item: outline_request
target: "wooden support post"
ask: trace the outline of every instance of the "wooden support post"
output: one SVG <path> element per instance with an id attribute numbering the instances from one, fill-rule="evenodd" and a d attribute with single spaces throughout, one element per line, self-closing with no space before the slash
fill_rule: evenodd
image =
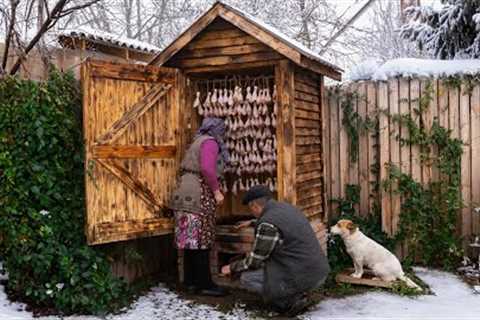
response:
<path id="1" fill-rule="evenodd" d="M 295 97 L 294 78 L 294 68 L 289 60 L 282 60 L 275 67 L 275 76 L 276 80 L 279 110 L 277 128 L 277 151 L 278 155 L 277 159 L 277 187 L 279 200 L 286 201 L 292 204 L 296 204 L 297 195 L 296 194 L 296 157 L 295 134 L 295 118 L 294 101 Z"/>

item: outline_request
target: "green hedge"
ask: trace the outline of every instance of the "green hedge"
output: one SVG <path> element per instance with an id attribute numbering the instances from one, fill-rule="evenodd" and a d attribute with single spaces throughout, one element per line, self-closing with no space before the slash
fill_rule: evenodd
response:
<path id="1" fill-rule="evenodd" d="M 126 303 L 128 288 L 124 281 L 113 277 L 105 256 L 86 245 L 84 234 L 84 184 L 83 145 L 81 131 L 81 107 L 78 85 L 71 74 L 63 74 L 53 71 L 46 82 L 37 82 L 8 78 L 0 80 L 0 254 L 9 277 L 7 290 L 36 307 L 56 308 L 60 313 L 101 313 L 113 310 Z"/>

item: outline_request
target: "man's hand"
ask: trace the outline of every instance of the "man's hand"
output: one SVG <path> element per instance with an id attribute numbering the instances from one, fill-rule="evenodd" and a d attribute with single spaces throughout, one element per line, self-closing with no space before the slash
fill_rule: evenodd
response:
<path id="1" fill-rule="evenodd" d="M 234 229 L 238 230 L 241 229 L 245 228 L 250 226 L 252 221 L 250 220 L 246 221 L 241 221 L 237 223 L 234 225 Z"/>
<path id="2" fill-rule="evenodd" d="M 221 271 L 222 275 L 227 276 L 231 274 L 231 270 L 230 265 L 226 265 L 222 267 Z"/>
<path id="3" fill-rule="evenodd" d="M 224 196 L 220 190 L 216 190 L 214 194 L 217 205 L 221 205 L 222 204 L 224 200 Z"/>

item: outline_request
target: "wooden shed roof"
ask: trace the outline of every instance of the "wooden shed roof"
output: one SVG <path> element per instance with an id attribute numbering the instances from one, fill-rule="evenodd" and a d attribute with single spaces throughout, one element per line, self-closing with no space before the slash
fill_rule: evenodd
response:
<path id="1" fill-rule="evenodd" d="M 218 17 L 230 23 L 289 59 L 298 65 L 314 72 L 322 74 L 336 80 L 341 80 L 341 75 L 342 69 L 322 59 L 318 54 L 274 28 L 253 17 L 247 13 L 237 8 L 218 1 L 178 37 L 161 52 L 156 55 L 148 64 L 164 65 L 169 60 L 192 40 Z"/>

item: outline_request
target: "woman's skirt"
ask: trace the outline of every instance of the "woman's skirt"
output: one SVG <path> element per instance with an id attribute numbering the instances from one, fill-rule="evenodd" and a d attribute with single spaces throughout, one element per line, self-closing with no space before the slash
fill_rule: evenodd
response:
<path id="1" fill-rule="evenodd" d="M 215 239 L 215 223 L 216 201 L 213 193 L 205 182 L 203 178 L 200 178 L 202 192 L 201 193 L 201 212 L 197 212 L 175 211 L 175 244 L 178 249 L 209 249 L 213 246 Z"/>

